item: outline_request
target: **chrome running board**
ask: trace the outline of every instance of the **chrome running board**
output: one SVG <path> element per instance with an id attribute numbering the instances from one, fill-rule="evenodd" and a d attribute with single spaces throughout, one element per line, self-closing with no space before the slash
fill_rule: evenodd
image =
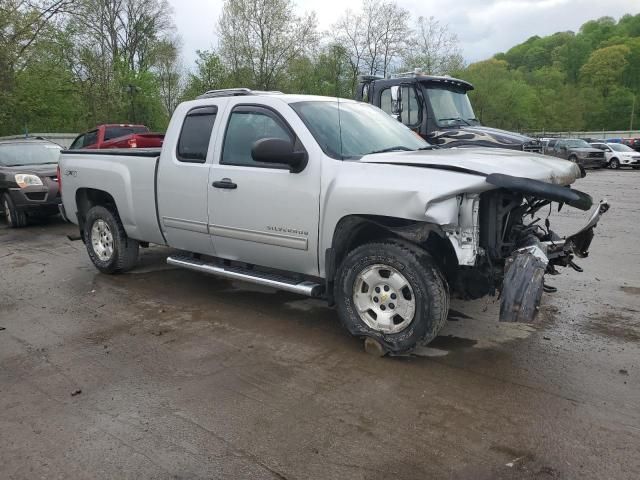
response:
<path id="1" fill-rule="evenodd" d="M 272 274 L 234 267 L 219 266 L 185 255 L 174 255 L 167 258 L 167 264 L 196 271 L 234 280 L 239 280 L 264 286 L 308 296 L 317 297 L 321 295 L 323 291 L 323 285 L 309 281 L 304 281 L 300 282 L 280 275 Z"/>

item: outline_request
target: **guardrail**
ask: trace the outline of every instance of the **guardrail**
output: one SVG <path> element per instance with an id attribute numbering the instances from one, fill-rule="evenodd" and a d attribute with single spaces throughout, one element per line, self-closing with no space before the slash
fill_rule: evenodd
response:
<path id="1" fill-rule="evenodd" d="M 640 130 L 627 130 L 621 131 L 619 130 L 615 131 L 601 130 L 599 131 L 566 131 L 560 132 L 538 131 L 523 131 L 522 134 L 538 138 L 586 138 L 601 139 L 624 138 L 632 138 L 640 137 Z"/>
<path id="2" fill-rule="evenodd" d="M 13 135 L 0 137 L 0 141 L 5 140 L 14 140 L 28 138 L 34 138 L 39 137 L 44 138 L 53 142 L 57 143 L 63 147 L 67 149 L 78 135 L 77 133 L 31 133 L 28 135 Z"/>

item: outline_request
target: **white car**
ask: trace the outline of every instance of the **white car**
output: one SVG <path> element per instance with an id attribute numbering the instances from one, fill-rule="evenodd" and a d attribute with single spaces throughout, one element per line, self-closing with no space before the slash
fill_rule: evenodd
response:
<path id="1" fill-rule="evenodd" d="M 623 166 L 630 166 L 635 169 L 640 169 L 640 153 L 628 146 L 620 143 L 591 143 L 593 147 L 604 151 L 608 166 L 613 169 L 618 169 Z"/>

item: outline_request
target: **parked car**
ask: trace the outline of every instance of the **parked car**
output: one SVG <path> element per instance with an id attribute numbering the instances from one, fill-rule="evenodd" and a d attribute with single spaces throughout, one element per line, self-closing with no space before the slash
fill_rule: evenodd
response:
<path id="1" fill-rule="evenodd" d="M 553 140 L 555 140 L 555 138 L 551 137 L 552 138 L 547 137 L 543 137 L 538 139 L 539 143 L 540 141 L 541 152 L 544 153 L 545 153 L 547 148 L 548 148 L 549 143 Z"/>
<path id="2" fill-rule="evenodd" d="M 636 151 L 640 151 L 640 138 L 624 138 L 626 139 L 622 139 L 622 143 L 630 147 Z"/>
<path id="3" fill-rule="evenodd" d="M 78 226 L 93 264 L 104 273 L 119 273 L 135 267 L 139 245 L 165 244 L 185 252 L 166 259 L 170 265 L 326 299 L 331 304 L 336 304 L 341 321 L 350 332 L 379 346 L 385 353 L 402 354 L 431 341 L 446 322 L 450 295 L 477 299 L 501 289 L 501 321 L 532 321 L 541 299 L 545 271 L 573 264 L 574 256 L 585 257 L 600 215 L 609 208 L 605 202 L 596 207 L 583 230 L 564 239 L 534 223 L 535 213 L 555 201 L 587 211 L 592 205 L 591 196 L 567 187 L 583 174 L 577 164 L 519 151 L 483 148 L 445 149 L 435 148 L 379 109 L 366 103 L 325 97 L 256 92 L 245 89 L 211 91 L 196 100 L 181 104 L 174 112 L 163 149 L 116 152 L 69 150 L 61 158 L 63 214 Z"/>
<path id="4" fill-rule="evenodd" d="M 581 139 L 554 139 L 549 142 L 545 151 L 546 154 L 571 161 L 578 164 L 584 168 L 603 168 L 607 166 L 607 162 L 603 151 L 592 147 L 589 143 Z"/>
<path id="5" fill-rule="evenodd" d="M 0 205 L 7 223 L 11 227 L 26 227 L 28 217 L 39 217 L 57 214 L 61 199 L 58 186 L 57 166 L 60 155 L 61 148 L 58 144 L 42 139 L 25 139 L 5 141 L 0 142 Z"/>
<path id="6" fill-rule="evenodd" d="M 355 99 L 375 105 L 410 128 L 430 143 L 445 148 L 475 146 L 502 148 L 542 153 L 542 146 L 538 140 L 521 134 L 480 125 L 466 93 L 474 88 L 469 82 L 448 76 L 436 76 L 426 75 L 418 68 L 411 72 L 401 73 L 388 78 L 372 75 L 360 76 Z"/>
<path id="7" fill-rule="evenodd" d="M 623 166 L 630 166 L 635 169 L 640 169 L 640 154 L 628 146 L 620 143 L 592 143 L 591 146 L 601 150 L 605 153 L 605 158 L 609 167 L 614 169 L 618 169 Z"/>
<path id="8" fill-rule="evenodd" d="M 101 125 L 90 131 L 79 135 L 71 144 L 70 149 L 99 149 L 122 148 L 150 148 L 161 147 L 164 139 L 164 134 L 150 132 L 149 128 L 143 125 L 111 124 Z"/>

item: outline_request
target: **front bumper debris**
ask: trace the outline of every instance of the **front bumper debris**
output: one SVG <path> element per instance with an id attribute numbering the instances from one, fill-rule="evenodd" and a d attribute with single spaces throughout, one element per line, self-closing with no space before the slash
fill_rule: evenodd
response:
<path id="1" fill-rule="evenodd" d="M 588 256 L 590 245 L 594 236 L 594 229 L 602 216 L 609 208 L 607 201 L 603 199 L 593 211 L 584 227 L 574 234 L 562 239 L 553 239 L 541 241 L 534 237 L 528 237 L 526 243 L 512 253 L 506 262 L 501 296 L 500 321 L 505 322 L 532 322 L 537 314 L 544 289 L 544 273 L 557 273 L 555 266 L 569 266 L 578 271 L 583 271 L 573 261 L 574 257 L 584 258 Z"/>

